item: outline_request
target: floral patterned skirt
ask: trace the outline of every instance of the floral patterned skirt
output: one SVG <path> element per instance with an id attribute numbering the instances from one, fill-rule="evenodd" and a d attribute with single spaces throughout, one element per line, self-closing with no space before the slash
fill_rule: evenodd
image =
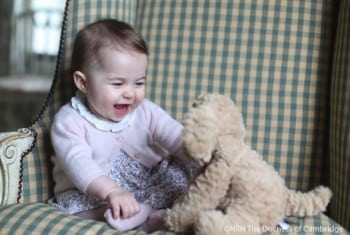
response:
<path id="1" fill-rule="evenodd" d="M 131 157 L 127 153 L 122 152 L 113 163 L 108 174 L 119 186 L 134 194 L 135 197 L 138 202 L 150 205 L 155 209 L 169 208 L 177 197 L 178 197 L 186 191 L 188 187 L 190 178 L 194 175 L 195 168 L 192 163 L 186 162 L 175 157 L 168 159 L 164 159 L 155 166 L 151 168 L 146 167 Z M 106 206 L 106 202 L 99 200 L 84 193 L 76 189 L 72 189 L 62 193 L 52 200 L 50 202 L 51 205 L 70 214 L 74 214 L 83 211 L 92 209 L 103 206 Z"/>

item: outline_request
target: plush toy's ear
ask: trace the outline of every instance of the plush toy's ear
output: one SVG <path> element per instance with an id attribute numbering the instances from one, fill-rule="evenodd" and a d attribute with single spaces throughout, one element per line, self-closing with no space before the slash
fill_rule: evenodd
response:
<path id="1" fill-rule="evenodd" d="M 222 129 L 225 129 L 227 133 L 232 134 L 235 138 L 239 139 L 244 140 L 246 135 L 246 128 L 244 124 L 242 113 L 240 111 L 237 107 L 233 100 L 232 100 L 227 97 L 222 98 L 225 99 L 226 103 L 226 107 L 225 111 L 221 113 L 222 121 L 226 123 L 226 126 Z"/>
<path id="2" fill-rule="evenodd" d="M 217 136 L 219 133 L 219 129 L 217 125 L 217 117 L 208 106 L 202 105 L 196 105 L 199 103 L 194 103 L 193 108 L 185 115 L 183 123 L 184 127 L 182 135 L 183 140 L 183 144 L 185 152 L 195 161 L 201 164 L 209 162 L 211 158 L 211 154 L 215 149 L 217 141 Z"/>

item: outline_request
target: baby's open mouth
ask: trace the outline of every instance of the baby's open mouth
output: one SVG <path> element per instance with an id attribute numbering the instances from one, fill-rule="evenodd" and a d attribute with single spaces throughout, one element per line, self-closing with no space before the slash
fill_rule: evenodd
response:
<path id="1" fill-rule="evenodd" d="M 127 104 L 118 104 L 113 106 L 115 107 L 115 108 L 120 110 L 124 110 L 128 108 L 129 105 Z"/>
<path id="2" fill-rule="evenodd" d="M 127 114 L 128 114 L 129 110 L 129 106 L 131 105 L 128 104 L 116 104 L 115 106 L 114 104 L 115 112 L 118 115 L 123 115 L 123 116 Z"/>

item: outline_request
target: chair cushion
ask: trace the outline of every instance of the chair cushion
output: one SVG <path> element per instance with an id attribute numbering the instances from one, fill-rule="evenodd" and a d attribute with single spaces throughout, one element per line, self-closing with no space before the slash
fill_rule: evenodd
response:
<path id="1" fill-rule="evenodd" d="M 66 214 L 46 204 L 40 203 L 25 203 L 23 204 L 14 204 L 0 209 L 0 211 L 2 218 L 0 221 L 0 234 L 17 235 L 22 234 L 65 235 L 96 234 L 100 235 L 105 234 L 136 234 L 132 231 L 128 233 L 122 233 L 115 230 L 105 223 L 91 220 L 84 220 L 78 217 Z"/>
<path id="2" fill-rule="evenodd" d="M 107 234 L 140 234 L 140 232 L 132 231 L 125 233 L 118 232 L 102 222 L 98 222 L 91 220 L 84 220 L 72 215 L 68 215 L 57 210 L 46 204 L 40 203 L 26 203 L 22 204 L 14 204 L 6 207 L 0 208 L 0 213 L 2 217 L 0 221 L 0 234 L 15 235 L 22 234 L 65 235 L 96 234 L 100 235 Z M 291 226 L 288 230 L 288 232 L 298 232 L 310 234 L 338 234 L 345 231 L 345 230 L 333 221 L 323 214 L 320 215 L 299 220 L 296 225 Z M 266 228 L 264 232 L 278 234 L 282 231 L 279 228 L 271 229 Z M 155 235 L 161 235 L 174 234 L 174 233 L 163 231 L 159 231 L 152 234 Z M 233 227 L 228 227 L 223 229 L 239 232 L 238 231 L 243 228 Z"/>

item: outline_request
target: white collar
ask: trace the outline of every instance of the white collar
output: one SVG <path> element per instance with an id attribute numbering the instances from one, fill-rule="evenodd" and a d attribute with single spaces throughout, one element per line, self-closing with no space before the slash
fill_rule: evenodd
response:
<path id="1" fill-rule="evenodd" d="M 71 103 L 72 107 L 78 111 L 82 117 L 83 117 L 92 124 L 98 129 L 103 131 L 120 132 L 124 130 L 131 125 L 134 120 L 134 116 L 135 116 L 134 112 L 133 112 L 129 114 L 120 121 L 118 122 L 114 122 L 106 120 L 101 119 L 95 116 L 88 108 L 85 104 L 84 102 L 85 96 L 81 92 L 77 92 L 76 96 L 71 98 Z"/>

